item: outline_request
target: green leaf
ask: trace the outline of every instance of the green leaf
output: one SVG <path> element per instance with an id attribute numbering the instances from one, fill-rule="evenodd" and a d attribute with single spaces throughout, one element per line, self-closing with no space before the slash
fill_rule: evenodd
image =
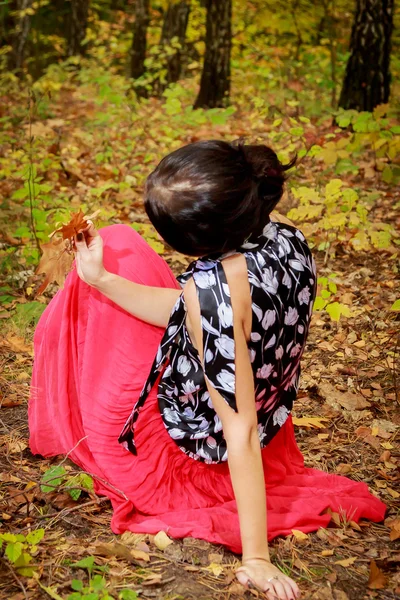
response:
<path id="1" fill-rule="evenodd" d="M 79 592 L 75 592 L 71 594 L 70 593 L 67 597 L 67 600 L 82 600 L 83 598 L 83 597 Z M 86 596 L 85 597 L 86 599 Z"/>
<path id="2" fill-rule="evenodd" d="M 89 556 L 75 563 L 72 563 L 70 566 L 74 568 L 79 568 L 91 570 L 95 564 L 95 559 L 93 556 Z"/>
<path id="3" fill-rule="evenodd" d="M 391 126 L 390 131 L 395 134 L 400 134 L 400 125 L 397 125 L 392 127 Z"/>
<path id="4" fill-rule="evenodd" d="M 15 237 L 26 238 L 30 238 L 31 236 L 31 230 L 26 226 L 21 226 L 14 232 L 13 236 Z"/>
<path id="5" fill-rule="evenodd" d="M 63 600 L 63 599 L 57 592 L 54 588 L 49 586 L 45 586 L 38 581 L 39 586 L 54 600 Z"/>
<path id="6" fill-rule="evenodd" d="M 81 591 L 83 588 L 83 583 L 81 580 L 75 579 L 71 581 L 71 588 L 76 591 Z"/>
<path id="7" fill-rule="evenodd" d="M 400 299 L 397 299 L 393 304 L 390 309 L 392 311 L 400 311 Z"/>
<path id="8" fill-rule="evenodd" d="M 382 173 L 382 178 L 385 183 L 390 184 L 393 180 L 393 172 L 390 166 L 385 166 L 385 167 Z"/>
<path id="9" fill-rule="evenodd" d="M 12 563 L 16 563 L 16 562 L 20 557 L 22 555 L 23 545 L 21 542 L 9 542 L 6 547 L 5 552 L 5 554 L 10 561 Z"/>
<path id="10" fill-rule="evenodd" d="M 85 473 L 80 473 L 79 476 L 80 485 L 89 491 L 91 491 L 94 489 L 94 485 L 93 480 L 91 476 Z"/>
<path id="11" fill-rule="evenodd" d="M 59 465 L 52 467 L 45 472 L 42 478 L 43 483 L 49 482 L 49 485 L 41 485 L 41 491 L 45 493 L 54 491 L 55 488 L 61 485 L 63 477 L 67 472 L 63 466 Z"/>
<path id="12" fill-rule="evenodd" d="M 0 538 L 3 540 L 7 542 L 15 543 L 17 540 L 17 538 L 15 534 L 7 533 L 2 533 L 4 534 L 0 534 Z"/>
<path id="13" fill-rule="evenodd" d="M 37 545 L 43 538 L 45 534 L 45 530 L 42 528 L 43 529 L 38 529 L 27 534 L 26 539 L 27 542 L 32 545 Z"/>
<path id="14" fill-rule="evenodd" d="M 338 302 L 334 302 L 332 303 L 331 303 L 326 306 L 326 310 L 330 316 L 333 321 L 339 321 L 342 315 L 348 317 L 351 315 L 349 307 L 345 305 Z"/>
<path id="15" fill-rule="evenodd" d="M 129 589 L 125 589 L 120 592 L 119 597 L 120 600 L 137 600 L 138 598 L 137 592 L 134 591 Z"/>
<path id="16" fill-rule="evenodd" d="M 80 489 L 69 489 L 68 485 L 65 489 L 73 500 L 76 501 L 78 500 L 82 493 Z"/>
<path id="17" fill-rule="evenodd" d="M 326 302 L 321 296 L 317 296 L 314 303 L 314 307 L 313 307 L 315 311 L 321 311 L 326 306 Z"/>

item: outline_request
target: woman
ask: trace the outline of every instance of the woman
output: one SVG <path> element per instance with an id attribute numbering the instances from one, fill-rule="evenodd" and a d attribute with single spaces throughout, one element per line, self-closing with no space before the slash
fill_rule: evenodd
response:
<path id="1" fill-rule="evenodd" d="M 150 220 L 164 239 L 176 250 L 198 258 L 179 279 L 181 290 L 165 262 L 129 227 L 117 224 L 97 232 L 91 222 L 76 238 L 76 270 L 69 275 L 64 290 L 58 292 L 46 310 L 35 333 L 35 360 L 29 413 L 32 451 L 46 456 L 64 453 L 95 477 L 96 491 L 110 497 L 114 506 L 113 531 L 156 532 L 163 529 L 175 537 L 195 536 L 242 553 L 242 566 L 236 571 L 239 582 L 265 590 L 269 599 L 291 600 L 299 595 L 297 584 L 269 562 L 268 539 L 295 529 L 311 531 L 330 522 L 326 509 L 344 510 L 353 521 L 363 517 L 382 520 L 385 506 L 368 492 L 366 485 L 304 467 L 302 457 L 295 443 L 290 413 L 298 386 L 301 357 L 307 337 L 316 285 L 315 265 L 303 235 L 293 227 L 270 221 L 270 214 L 282 196 L 286 168 L 269 147 L 207 140 L 186 146 L 165 157 L 146 182 L 145 207 Z M 267 534 L 267 501 L 269 518 Z"/>

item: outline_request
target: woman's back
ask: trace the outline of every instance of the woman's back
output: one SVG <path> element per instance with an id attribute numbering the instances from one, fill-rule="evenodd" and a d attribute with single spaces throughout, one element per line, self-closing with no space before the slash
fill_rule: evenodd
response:
<path id="1" fill-rule="evenodd" d="M 206 384 L 204 376 L 236 412 L 235 379 L 235 349 L 231 295 L 223 265 L 226 254 L 192 262 L 186 273 L 178 278 L 183 287 L 193 278 L 199 300 L 203 338 L 204 371 L 198 351 L 193 344 L 187 327 L 185 299 L 182 293 L 174 308 L 150 374 L 139 400 L 120 437 L 125 446 L 134 452 L 133 427 L 140 408 L 159 375 L 163 370 L 158 391 L 159 407 L 165 425 L 170 435 L 184 452 L 193 458 L 207 462 L 219 462 L 227 460 L 227 450 L 220 420 L 214 409 Z M 279 223 L 269 222 L 260 236 L 248 240 L 237 252 L 243 255 L 246 261 L 251 303 L 251 325 L 248 346 L 254 382 L 260 444 L 263 448 L 274 436 L 287 419 L 297 392 L 300 370 L 300 360 L 307 337 L 316 283 L 315 267 L 309 248 L 301 232 L 290 226 Z M 169 363 L 163 372 L 167 359 Z"/>

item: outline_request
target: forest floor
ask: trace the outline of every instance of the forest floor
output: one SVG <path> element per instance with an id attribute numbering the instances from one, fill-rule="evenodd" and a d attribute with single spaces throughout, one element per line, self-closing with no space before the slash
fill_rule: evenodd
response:
<path id="1" fill-rule="evenodd" d="M 327 265 L 323 253 L 315 252 L 320 275 L 335 273 L 340 279 L 341 301 L 356 307 L 355 315 L 333 323 L 326 311 L 314 314 L 307 350 L 304 356 L 301 388 L 293 414 L 306 420 L 296 427 L 297 440 L 305 458 L 306 465 L 366 482 L 371 492 L 383 500 L 388 507 L 385 523 L 376 524 L 365 521 L 355 524 L 348 516 L 333 513 L 330 527 L 307 535 L 297 531 L 291 536 L 271 542 L 272 559 L 301 585 L 303 598 L 317 600 L 388 600 L 400 597 L 400 562 L 399 467 L 400 463 L 399 366 L 399 316 L 388 309 L 396 298 L 396 281 L 390 252 L 378 251 L 355 253 L 349 247 L 339 246 Z M 45 530 L 44 538 L 31 550 L 35 577 L 22 576 L 4 556 L 0 560 L 0 597 L 8 600 L 47 599 L 64 600 L 81 586 L 71 581 L 81 580 L 87 589 L 92 577 L 92 588 L 76 593 L 75 598 L 105 598 L 104 586 L 113 599 L 124 589 L 136 590 L 138 599 L 235 600 L 241 598 L 263 598 L 256 590 L 246 590 L 235 581 L 234 570 L 240 558 L 225 550 L 197 539 L 174 540 L 167 546 L 153 536 L 128 533 L 117 537 L 110 530 L 111 507 L 109 501 L 84 488 L 78 500 L 73 500 L 64 488 L 45 493 L 40 486 L 44 473 L 61 462 L 71 477 L 78 469 L 63 456 L 47 460 L 30 454 L 28 443 L 27 404 L 33 355 L 32 328 L 21 329 L 11 317 L 14 304 L 25 301 L 27 287 L 36 285 L 40 278 L 33 275 L 15 290 L 15 298 L 1 314 L 2 334 L 0 353 L 0 486 L 0 512 L 1 532 L 25 533 L 39 527 Z M 110 178 L 108 165 L 97 167 L 93 159 L 94 149 L 85 147 L 79 167 L 69 168 L 70 178 L 62 182 L 65 188 L 71 187 L 72 209 L 79 207 L 81 189 L 90 184 L 84 165 L 90 164 L 92 181 Z M 82 100 L 64 97 L 55 108 L 55 117 L 67 124 L 65 133 L 79 142 L 78 130 L 90 106 Z M 380 184 L 382 193 L 374 209 L 376 219 L 392 223 L 399 231 L 400 215 L 393 207 L 400 199 L 400 192 Z M 115 208 L 114 223 L 143 218 L 138 192 L 131 200 L 134 209 L 124 210 L 112 191 L 102 203 Z M 182 270 L 182 258 L 166 250 L 165 257 L 175 271 Z M 220 129 L 211 133 L 232 138 L 232 131 Z M 45 118 L 40 126 L 52 130 Z M 4 242 L 13 244 L 9 236 Z"/>

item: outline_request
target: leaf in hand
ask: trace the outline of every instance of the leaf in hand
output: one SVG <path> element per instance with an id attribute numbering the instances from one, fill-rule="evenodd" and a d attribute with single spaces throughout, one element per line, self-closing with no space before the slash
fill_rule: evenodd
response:
<path id="1" fill-rule="evenodd" d="M 79 231 L 86 228 L 87 224 L 86 219 L 82 210 L 78 210 L 80 211 L 72 214 L 69 223 L 63 225 L 52 233 L 51 236 L 55 235 L 57 233 L 61 233 L 63 240 L 66 240 L 75 237 Z"/>
<path id="2" fill-rule="evenodd" d="M 71 268 L 74 258 L 67 250 L 64 240 L 58 239 L 45 244 L 41 246 L 43 253 L 36 271 L 37 274 L 44 273 L 46 276 L 36 295 L 39 295 L 43 293 L 50 283 L 55 282 L 62 288 L 66 277 L 66 276 Z"/>

